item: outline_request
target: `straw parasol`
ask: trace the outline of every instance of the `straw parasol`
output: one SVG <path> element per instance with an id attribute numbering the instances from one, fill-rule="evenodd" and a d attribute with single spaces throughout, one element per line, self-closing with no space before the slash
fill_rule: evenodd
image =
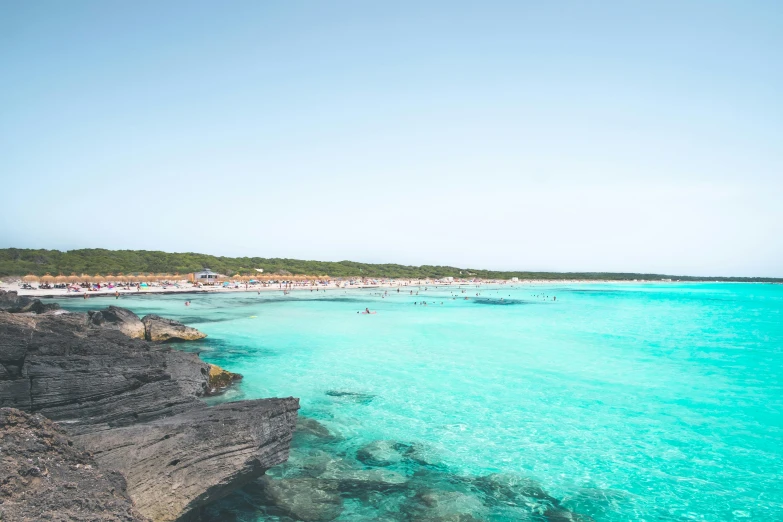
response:
<path id="1" fill-rule="evenodd" d="M 70 283 L 76 283 L 80 281 L 80 278 L 74 273 L 71 274 L 71 275 L 67 277 L 67 281 Z"/>
<path id="2" fill-rule="evenodd" d="M 40 280 L 47 283 L 54 282 L 55 278 L 55 277 L 48 273 L 46 273 Z"/>
<path id="3" fill-rule="evenodd" d="M 90 282 L 91 278 L 93 277 L 88 274 L 84 273 L 83 273 L 79 276 L 80 280 L 81 281 L 86 282 Z"/>
<path id="4" fill-rule="evenodd" d="M 64 283 L 68 282 L 68 277 L 61 274 L 55 277 L 55 282 L 58 283 Z"/>
<path id="5" fill-rule="evenodd" d="M 93 276 L 92 275 L 91 281 L 97 283 L 102 283 L 106 281 L 106 280 L 102 275 L 98 274 L 97 274 Z"/>
<path id="6" fill-rule="evenodd" d="M 26 282 L 35 282 L 39 281 L 39 277 L 33 274 L 30 274 L 23 277 L 22 280 Z"/>

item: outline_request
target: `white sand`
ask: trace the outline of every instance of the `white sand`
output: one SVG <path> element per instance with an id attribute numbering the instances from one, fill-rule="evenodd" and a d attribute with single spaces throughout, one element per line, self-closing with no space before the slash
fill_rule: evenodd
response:
<path id="1" fill-rule="evenodd" d="M 133 294 L 137 295 L 150 294 L 197 293 L 310 291 L 316 289 L 320 291 L 371 288 L 433 287 L 437 286 L 468 287 L 492 285 L 525 286 L 547 284 L 626 283 L 661 283 L 665 281 L 613 281 L 591 280 L 526 280 L 522 281 L 488 280 L 477 282 L 463 280 L 449 283 L 432 280 L 405 279 L 401 280 L 367 280 L 361 281 L 357 279 L 352 284 L 348 281 L 331 281 L 325 283 L 296 282 L 286 287 L 277 283 L 265 283 L 247 284 L 243 282 L 231 282 L 229 286 L 198 286 L 188 282 L 180 282 L 175 285 L 163 285 L 159 283 L 151 283 L 150 286 L 140 288 L 120 286 L 112 288 L 102 285 L 101 290 L 89 290 L 81 289 L 77 293 L 66 289 L 37 289 L 38 284 L 33 284 L 34 289 L 21 289 L 22 281 L 16 281 L 8 283 L 0 282 L 0 290 L 17 291 L 19 295 L 47 298 L 57 298 L 70 297 L 83 299 L 85 294 L 90 297 L 113 296 L 117 293 L 122 295 Z"/>

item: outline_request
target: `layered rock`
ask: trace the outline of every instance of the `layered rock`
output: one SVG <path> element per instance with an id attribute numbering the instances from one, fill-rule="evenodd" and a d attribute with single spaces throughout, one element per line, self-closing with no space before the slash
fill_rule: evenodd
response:
<path id="1" fill-rule="evenodd" d="M 131 339 L 117 330 L 102 330 L 80 329 L 84 315 L 68 314 L 61 316 L 18 316 L 0 312 L 0 407 L 9 406 L 43 414 L 50 419 L 66 423 L 71 434 L 129 425 L 179 413 L 201 405 L 198 398 L 208 392 L 208 366 L 194 354 L 176 351 L 164 345 L 153 345 L 137 339 Z"/>
<path id="2" fill-rule="evenodd" d="M 145 336 L 146 340 L 154 342 L 171 342 L 197 340 L 206 337 L 205 334 L 194 328 L 185 325 L 180 322 L 158 316 L 154 314 L 146 315 L 142 320 L 145 328 Z"/>
<path id="3" fill-rule="evenodd" d="M 289 398 L 234 402 L 204 409 L 197 409 L 175 416 L 140 425 L 76 436 L 76 442 L 91 449 L 100 467 L 122 471 L 128 482 L 128 488 L 138 510 L 155 521 L 168 521 L 195 515 L 200 508 L 260 476 L 269 468 L 287 460 L 298 407 L 298 399 Z"/>
<path id="4" fill-rule="evenodd" d="M 203 505 L 262 475 L 267 468 L 285 461 L 296 421 L 297 398 L 245 401 L 208 408 L 200 398 L 210 393 L 210 367 L 194 354 L 172 350 L 171 345 L 152 343 L 126 336 L 123 331 L 139 331 L 125 326 L 134 324 L 133 316 L 119 308 L 95 314 L 40 315 L 0 313 L 0 407 L 10 406 L 56 419 L 79 446 L 94 453 L 101 470 L 120 470 L 128 480 L 127 492 L 141 514 L 155 520 L 176 520 L 193 514 Z"/>
<path id="5" fill-rule="evenodd" d="M 31 415 L 13 408 L 0 408 L 0 447 L 2 447 L 0 471 L 0 520 L 15 521 L 55 520 L 123 522 L 142 522 L 148 520 L 135 510 L 126 490 L 125 478 L 117 471 L 106 471 L 99 469 L 91 456 L 77 448 L 58 425 L 39 415 Z"/>
<path id="6" fill-rule="evenodd" d="M 113 306 L 109 306 L 107 309 L 98 311 L 88 311 L 89 325 L 93 327 L 117 330 L 129 337 L 133 338 L 144 339 L 146 334 L 145 326 L 137 315 L 131 311 L 124 308 Z"/>

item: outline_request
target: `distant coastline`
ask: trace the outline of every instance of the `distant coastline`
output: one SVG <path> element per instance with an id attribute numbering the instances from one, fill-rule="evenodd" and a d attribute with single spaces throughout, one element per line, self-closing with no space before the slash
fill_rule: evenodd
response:
<path id="1" fill-rule="evenodd" d="M 502 271 L 427 265 L 413 266 L 394 264 L 374 264 L 349 261 L 330 262 L 275 258 L 247 257 L 226 257 L 195 253 L 169 253 L 160 251 L 87 249 L 65 251 L 40 249 L 0 248 L 0 278 L 6 279 L 28 275 L 42 276 L 46 275 L 97 274 L 105 275 L 161 273 L 182 274 L 191 273 L 208 267 L 216 272 L 232 276 L 238 274 L 256 274 L 258 269 L 262 269 L 264 274 L 278 274 L 282 277 L 302 275 L 312 276 L 323 275 L 338 279 L 343 278 L 433 280 L 451 277 L 456 279 L 509 280 L 515 277 L 522 281 L 572 282 L 579 281 L 653 281 L 670 280 L 674 281 L 783 283 L 783 278 L 766 277 L 694 276 L 641 273 Z"/>

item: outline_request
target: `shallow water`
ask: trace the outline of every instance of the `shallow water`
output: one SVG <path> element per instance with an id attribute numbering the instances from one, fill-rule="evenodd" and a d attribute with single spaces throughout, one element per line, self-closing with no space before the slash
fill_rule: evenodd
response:
<path id="1" fill-rule="evenodd" d="M 445 514 L 470 513 L 478 520 L 537 519 L 552 504 L 599 521 L 656 520 L 783 520 L 783 286 L 740 284 L 592 284 L 582 285 L 475 287 L 428 289 L 411 296 L 408 288 L 382 299 L 378 290 L 276 293 L 192 294 L 190 307 L 183 306 L 185 296 L 149 296 L 59 301 L 66 309 L 81 310 L 117 304 L 142 314 L 155 313 L 181 320 L 209 334 L 205 341 L 182 346 L 200 351 L 203 359 L 245 376 L 243 382 L 220 400 L 284 396 L 301 397 L 301 414 L 319 421 L 336 436 L 327 440 L 297 436 L 291 464 L 271 473 L 280 476 L 301 476 L 299 462 L 316 452 L 352 469 L 381 469 L 411 480 L 413 491 L 379 490 L 357 493 L 343 491 L 338 520 L 415 520 L 423 488 L 464 492 L 447 506 Z M 505 501 L 474 479 L 497 471 L 535 479 L 551 498 Z M 356 460 L 356 450 L 375 440 L 393 440 L 415 448 L 427 458 L 405 458 L 381 467 Z M 219 508 L 243 520 L 278 520 L 278 514 L 247 493 L 225 500 Z M 379 312 L 375 315 L 356 314 L 366 307 Z"/>

